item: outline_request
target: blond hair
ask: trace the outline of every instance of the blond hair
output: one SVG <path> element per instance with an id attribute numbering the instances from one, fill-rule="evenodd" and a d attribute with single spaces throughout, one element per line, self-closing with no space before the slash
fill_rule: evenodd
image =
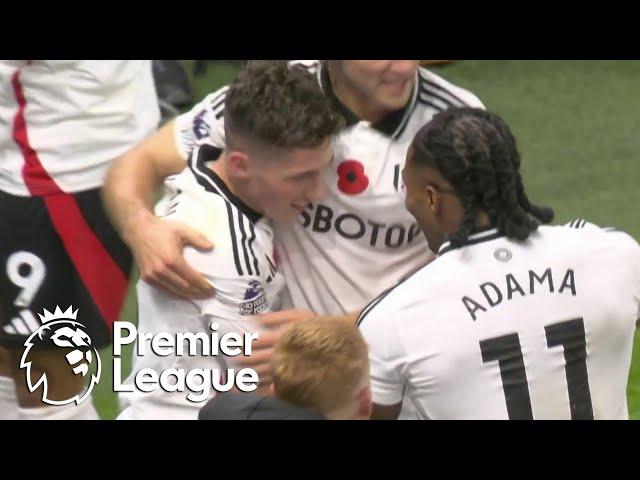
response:
<path id="1" fill-rule="evenodd" d="M 358 390 L 368 378 L 369 372 L 367 344 L 356 326 L 341 320 L 331 319 L 315 319 L 295 324 L 287 330 L 276 347 L 272 360 L 275 392 L 279 398 L 295 405 L 325 414 L 344 408 L 355 399 Z"/>

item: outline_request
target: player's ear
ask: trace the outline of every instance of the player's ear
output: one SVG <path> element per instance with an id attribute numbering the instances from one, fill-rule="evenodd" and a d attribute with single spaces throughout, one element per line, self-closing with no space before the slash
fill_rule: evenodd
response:
<path id="1" fill-rule="evenodd" d="M 366 419 L 370 419 L 372 411 L 372 398 L 370 386 L 367 386 L 360 391 L 357 396 L 358 402 L 358 414 L 359 418 Z"/>
<path id="2" fill-rule="evenodd" d="M 234 150 L 227 152 L 227 160 L 229 168 L 229 172 L 232 176 L 237 178 L 244 179 L 248 177 L 249 161 L 248 156 L 245 152 Z"/>
<path id="3" fill-rule="evenodd" d="M 426 196 L 427 206 L 430 210 L 433 215 L 436 215 L 439 211 L 441 207 L 440 204 L 440 197 L 437 190 L 433 186 L 429 185 L 426 188 Z"/>

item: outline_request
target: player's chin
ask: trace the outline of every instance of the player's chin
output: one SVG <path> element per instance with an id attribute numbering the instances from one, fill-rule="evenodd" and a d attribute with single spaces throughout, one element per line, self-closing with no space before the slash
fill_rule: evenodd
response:
<path id="1" fill-rule="evenodd" d="M 281 222 L 292 222 L 296 220 L 300 215 L 304 211 L 305 207 L 299 207 L 292 204 L 287 209 L 271 215 L 271 219 Z"/>
<path id="2" fill-rule="evenodd" d="M 292 203 L 291 205 L 290 203 L 290 208 L 295 212 L 296 216 L 300 215 L 306 209 L 308 204 L 306 203 L 302 203 L 298 204 L 296 203 Z"/>
<path id="3" fill-rule="evenodd" d="M 411 89 L 409 84 L 409 88 L 406 87 L 401 90 L 393 89 L 388 90 L 382 99 L 386 109 L 392 111 L 402 109 L 408 102 L 411 95 Z"/>

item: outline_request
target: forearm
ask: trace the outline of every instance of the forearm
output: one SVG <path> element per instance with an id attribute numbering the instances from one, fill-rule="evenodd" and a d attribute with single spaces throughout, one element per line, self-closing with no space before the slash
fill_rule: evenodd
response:
<path id="1" fill-rule="evenodd" d="M 184 168 L 185 162 L 180 156 L 173 140 L 173 121 L 151 137 L 129 151 L 113 162 L 107 174 L 102 194 L 106 210 L 112 222 L 128 244 L 128 235 L 147 220 L 153 216 L 152 210 L 156 191 L 166 177 L 179 172 Z"/>
<path id="2" fill-rule="evenodd" d="M 162 178 L 157 178 L 154 167 L 140 157 L 132 157 L 130 152 L 116 160 L 109 171 L 102 192 L 104 205 L 111 222 L 128 244 L 127 234 L 132 230 L 132 226 L 139 225 L 147 218 L 153 215 L 152 210 L 156 190 L 162 182 Z"/>

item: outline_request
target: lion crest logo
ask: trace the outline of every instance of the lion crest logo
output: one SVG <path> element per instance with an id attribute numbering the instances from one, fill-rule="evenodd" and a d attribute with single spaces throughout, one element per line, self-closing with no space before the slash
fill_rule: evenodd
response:
<path id="1" fill-rule="evenodd" d="M 57 305 L 53 314 L 44 308 L 43 315 L 38 314 L 42 322 L 41 326 L 29 336 L 24 345 L 25 349 L 21 358 L 20 368 L 26 368 L 26 378 L 29 391 L 33 392 L 43 384 L 43 402 L 52 405 L 63 405 L 75 402 L 77 406 L 86 399 L 100 379 L 101 371 L 101 359 L 83 325 L 77 321 L 77 310 L 73 311 L 71 305 L 64 313 Z M 34 383 L 31 373 L 31 361 L 29 355 L 33 348 L 40 345 L 46 345 L 53 348 L 71 349 L 65 356 L 67 363 L 74 374 L 86 378 L 95 362 L 95 373 L 93 373 L 84 392 L 66 400 L 53 400 L 48 398 L 48 380 L 45 371 Z"/>

